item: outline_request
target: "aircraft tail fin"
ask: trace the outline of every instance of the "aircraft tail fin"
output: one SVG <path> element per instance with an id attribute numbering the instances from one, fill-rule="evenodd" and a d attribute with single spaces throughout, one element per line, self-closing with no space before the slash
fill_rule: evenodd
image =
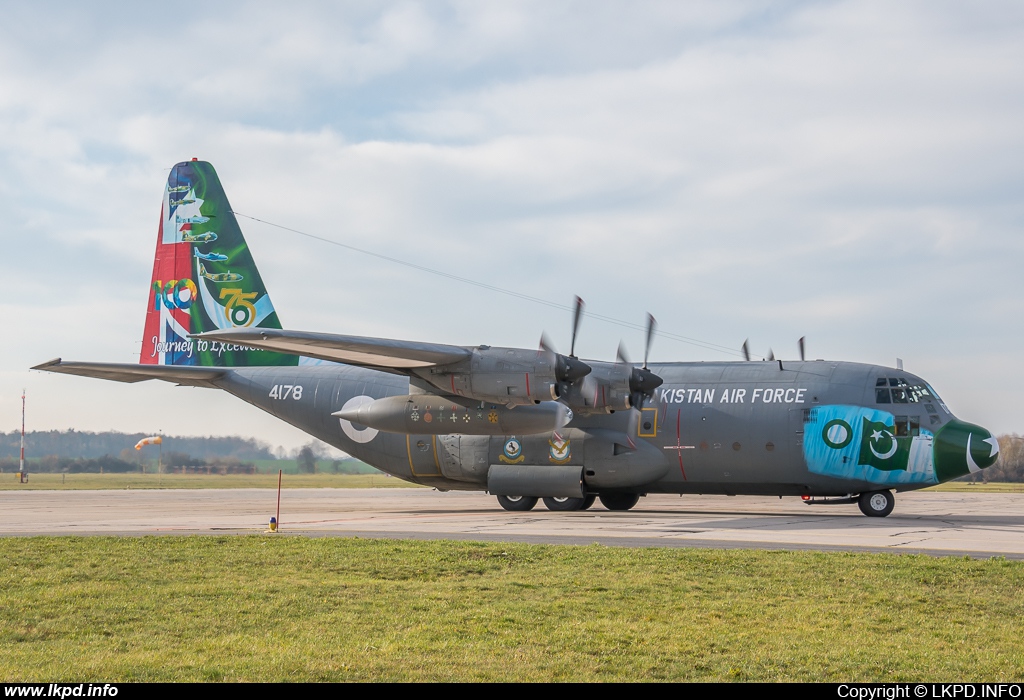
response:
<path id="1" fill-rule="evenodd" d="M 195 339 L 192 335 L 217 330 L 248 328 L 281 329 L 280 322 L 213 166 L 205 161 L 193 160 L 179 163 L 172 168 L 165 187 L 140 360 L 140 364 L 218 366 L 296 365 L 297 356 L 220 342 Z"/>

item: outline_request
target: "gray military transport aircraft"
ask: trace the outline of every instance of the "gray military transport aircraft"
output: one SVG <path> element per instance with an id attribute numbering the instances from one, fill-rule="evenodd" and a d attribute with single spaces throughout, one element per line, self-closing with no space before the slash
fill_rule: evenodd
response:
<path id="1" fill-rule="evenodd" d="M 165 188 L 140 364 L 120 364 L 50 361 L 33 369 L 129 382 L 157 379 L 187 386 L 221 389 L 396 477 L 442 490 L 486 490 L 507 510 L 527 511 L 541 498 L 550 511 L 589 509 L 597 497 L 610 510 L 628 510 L 648 493 L 800 496 L 808 504 L 857 503 L 865 515 L 883 517 L 894 509 L 893 491 L 915 490 L 992 466 L 998 455 L 998 443 L 987 429 L 957 420 L 928 383 L 900 369 L 837 361 L 793 361 L 646 363 L 655 322 L 649 317 L 644 364 L 629 363 L 621 351 L 616 362 L 580 360 L 573 351 L 584 305 L 577 299 L 569 355 L 558 354 L 543 337 L 540 349 L 471 347 L 283 330 L 213 166 L 195 159 L 174 165 Z"/>

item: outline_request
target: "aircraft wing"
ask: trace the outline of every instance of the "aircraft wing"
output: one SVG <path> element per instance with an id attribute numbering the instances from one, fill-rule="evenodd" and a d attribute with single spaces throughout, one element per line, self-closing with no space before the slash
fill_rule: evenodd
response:
<path id="1" fill-rule="evenodd" d="M 441 344 L 296 331 L 257 328 L 217 330 L 193 336 L 203 340 L 237 344 L 359 366 L 396 370 L 400 371 L 430 366 L 451 364 L 470 357 L 472 353 L 465 348 Z"/>
<path id="2" fill-rule="evenodd" d="M 214 381 L 224 375 L 228 368 L 216 367 L 181 366 L 77 362 L 64 362 L 58 358 L 31 368 L 37 370 L 76 375 L 132 383 L 153 379 L 157 379 L 174 383 L 180 386 L 191 386 L 215 388 Z"/>

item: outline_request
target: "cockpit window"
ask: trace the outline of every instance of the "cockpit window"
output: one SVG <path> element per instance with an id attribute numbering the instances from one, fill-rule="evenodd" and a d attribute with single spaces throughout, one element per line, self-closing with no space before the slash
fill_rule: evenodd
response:
<path id="1" fill-rule="evenodd" d="M 909 393 L 911 402 L 931 401 L 932 397 L 931 392 L 925 386 L 919 385 L 914 385 L 909 388 L 908 393 Z"/>
<path id="2" fill-rule="evenodd" d="M 920 418 L 916 416 L 895 416 L 895 422 L 894 426 L 897 437 L 916 436 L 920 434 Z"/>
<path id="3" fill-rule="evenodd" d="M 878 377 L 876 381 L 876 403 L 909 403 L 930 402 L 938 399 L 931 387 L 926 384 L 911 384 L 903 377 Z"/>

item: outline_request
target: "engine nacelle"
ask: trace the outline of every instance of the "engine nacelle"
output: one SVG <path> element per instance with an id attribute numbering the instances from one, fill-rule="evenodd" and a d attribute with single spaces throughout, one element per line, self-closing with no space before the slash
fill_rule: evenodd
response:
<path id="1" fill-rule="evenodd" d="M 618 363 L 592 363 L 592 372 L 581 380 L 571 383 L 561 383 L 558 388 L 559 400 L 565 403 L 575 411 L 582 413 L 607 412 L 629 409 L 631 405 L 631 393 L 630 378 L 633 370 L 632 366 Z"/>
<path id="2" fill-rule="evenodd" d="M 588 365 L 574 358 L 547 351 L 482 346 L 472 349 L 471 357 L 454 364 L 413 370 L 416 375 L 441 391 L 463 397 L 510 406 L 534 404 L 559 398 L 559 385 L 582 378 L 591 371 Z"/>

